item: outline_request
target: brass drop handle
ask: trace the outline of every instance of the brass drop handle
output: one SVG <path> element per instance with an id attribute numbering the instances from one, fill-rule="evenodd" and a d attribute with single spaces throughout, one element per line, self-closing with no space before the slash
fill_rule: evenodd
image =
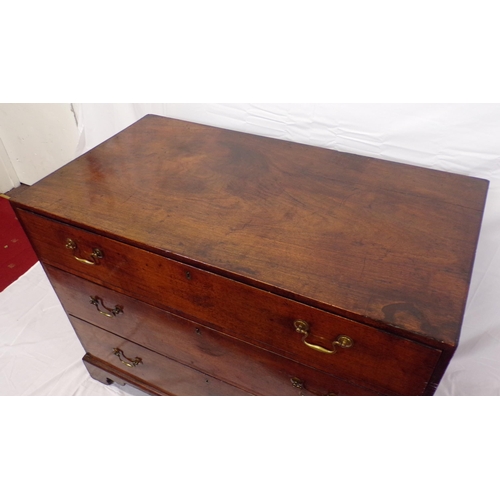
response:
<path id="1" fill-rule="evenodd" d="M 119 314 L 124 312 L 123 310 L 123 306 L 117 305 L 116 304 L 115 308 L 111 309 L 105 306 L 102 299 L 96 296 L 90 296 L 90 303 L 95 306 L 99 313 L 107 317 L 111 318 L 115 317 Z M 99 303 L 100 301 L 101 305 L 106 311 L 101 311 L 99 307 Z"/>
<path id="2" fill-rule="evenodd" d="M 93 251 L 90 256 L 92 260 L 85 259 L 77 256 L 76 253 L 78 248 L 76 243 L 73 239 L 67 238 L 65 248 L 73 251 L 73 257 L 79 262 L 90 265 L 99 265 L 99 259 L 102 259 L 104 257 L 102 251 L 96 247 Z"/>
<path id="3" fill-rule="evenodd" d="M 350 348 L 353 344 L 353 340 L 349 337 L 345 335 L 339 335 L 336 340 L 332 342 L 333 349 L 331 350 L 325 348 L 318 345 L 312 344 L 306 341 L 307 337 L 308 337 L 310 328 L 308 323 L 303 320 L 296 320 L 294 323 L 295 330 L 303 336 L 302 340 L 305 345 L 319 352 L 327 354 L 335 354 L 337 351 L 337 347 L 346 348 Z"/>
<path id="4" fill-rule="evenodd" d="M 290 380 L 292 386 L 298 389 L 302 390 L 302 389 L 317 395 L 324 395 L 326 394 L 322 394 L 315 392 L 311 391 L 311 389 L 306 389 L 304 386 L 304 382 L 300 379 L 296 377 L 292 377 Z M 336 396 L 339 394 L 332 392 L 328 392 L 326 395 L 329 396 Z"/>
<path id="5" fill-rule="evenodd" d="M 125 356 L 122 350 L 117 348 L 113 348 L 113 354 L 117 356 L 120 360 L 122 363 L 131 368 L 132 368 L 140 364 L 142 364 L 142 359 L 138 357 L 137 357 L 133 360 Z M 124 359 L 121 358 L 123 357 Z"/>

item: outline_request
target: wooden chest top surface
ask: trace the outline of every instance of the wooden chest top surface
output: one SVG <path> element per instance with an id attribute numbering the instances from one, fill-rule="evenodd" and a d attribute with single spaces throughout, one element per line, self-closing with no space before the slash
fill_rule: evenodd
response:
<path id="1" fill-rule="evenodd" d="M 400 164 L 150 115 L 63 167 L 12 199 L 13 204 L 205 269 L 368 324 L 406 332 L 452 346 L 457 343 L 463 316 L 488 185 L 485 180 Z"/>

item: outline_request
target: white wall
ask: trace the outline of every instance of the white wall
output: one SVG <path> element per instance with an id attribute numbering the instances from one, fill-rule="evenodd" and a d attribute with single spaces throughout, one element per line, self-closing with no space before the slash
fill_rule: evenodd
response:
<path id="1" fill-rule="evenodd" d="M 45 104 L 10 104 L 0 104 L 0 139 L 3 144 L 3 156 L 0 149 L 0 188 L 5 192 L 15 185 L 17 178 L 21 183 L 31 185 L 75 158 L 78 136 L 78 130 L 71 104 L 67 103 Z M 16 179 L 8 178 L 5 173 L 14 171 Z"/>
<path id="2" fill-rule="evenodd" d="M 20 184 L 17 174 L 13 167 L 8 154 L 2 142 L 0 136 L 0 193 L 5 193 L 13 188 L 18 187 Z"/>

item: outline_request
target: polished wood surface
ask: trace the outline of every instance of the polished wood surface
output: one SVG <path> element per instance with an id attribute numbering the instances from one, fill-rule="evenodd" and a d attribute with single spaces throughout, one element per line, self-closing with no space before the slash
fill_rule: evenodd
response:
<path id="1" fill-rule="evenodd" d="M 148 115 L 132 126 L 10 200 L 87 352 L 83 360 L 92 376 L 104 383 L 129 383 L 152 394 L 400 395 L 432 395 L 457 347 L 488 185 L 487 181 Z M 116 348 L 148 360 L 148 365 L 126 366 L 112 352 Z M 343 336 L 347 336 L 349 346 L 328 354 Z M 307 334 L 297 326 L 297 320 L 307 323 Z"/>
<path id="2" fill-rule="evenodd" d="M 264 288 L 361 321 L 389 325 L 455 346 L 459 335 L 487 188 L 487 181 L 261 137 L 150 115 L 46 178 L 14 199 L 14 204 L 157 252 Z"/>

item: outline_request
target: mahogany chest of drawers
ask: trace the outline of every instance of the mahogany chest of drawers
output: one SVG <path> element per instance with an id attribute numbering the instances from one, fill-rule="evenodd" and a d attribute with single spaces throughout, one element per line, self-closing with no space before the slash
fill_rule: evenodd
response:
<path id="1" fill-rule="evenodd" d="M 488 185 L 485 180 L 390 162 L 156 116 L 149 115 L 10 200 L 86 352 L 83 360 L 92 376 L 104 383 L 128 383 L 154 395 L 429 395 L 433 394 L 458 344 Z"/>

